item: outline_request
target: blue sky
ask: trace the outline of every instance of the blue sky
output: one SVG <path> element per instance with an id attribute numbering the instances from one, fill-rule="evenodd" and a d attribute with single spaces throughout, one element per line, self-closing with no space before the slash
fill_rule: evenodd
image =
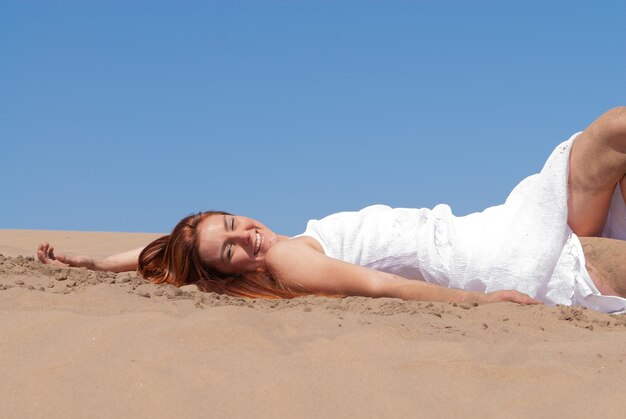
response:
<path id="1" fill-rule="evenodd" d="M 276 231 L 290 235 L 301 233 L 308 219 L 378 203 L 399 207 L 430 207 L 442 202 L 450 204 L 455 214 L 462 215 L 501 203 L 520 180 L 539 170 L 553 148 L 609 108 L 626 104 L 626 1 L 204 1 L 114 1 L 72 2 L 3 0 L 0 11 L 0 228 L 168 232 L 179 218 L 198 210 L 221 209 L 257 218 Z"/>

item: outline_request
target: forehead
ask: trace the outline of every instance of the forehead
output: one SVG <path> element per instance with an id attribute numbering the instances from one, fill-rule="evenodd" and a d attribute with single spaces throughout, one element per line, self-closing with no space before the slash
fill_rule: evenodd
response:
<path id="1" fill-rule="evenodd" d="M 225 226 L 225 216 L 221 214 L 217 214 L 209 216 L 198 224 L 198 251 L 200 256 L 205 262 L 214 263 L 220 261 L 220 253 L 224 242 Z"/>

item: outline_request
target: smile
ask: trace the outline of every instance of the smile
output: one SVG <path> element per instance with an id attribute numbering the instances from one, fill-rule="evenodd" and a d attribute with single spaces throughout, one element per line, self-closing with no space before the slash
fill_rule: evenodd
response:
<path id="1" fill-rule="evenodd" d="M 256 232 L 255 231 L 256 240 L 255 238 L 254 251 L 254 256 L 257 256 L 260 250 L 263 240 L 263 238 L 260 233 Z"/>

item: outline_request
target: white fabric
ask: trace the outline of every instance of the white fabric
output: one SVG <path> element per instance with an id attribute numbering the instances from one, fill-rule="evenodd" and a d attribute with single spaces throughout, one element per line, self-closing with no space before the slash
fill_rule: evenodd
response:
<path id="1" fill-rule="evenodd" d="M 576 135 L 556 147 L 540 172 L 525 179 L 516 186 L 504 204 L 462 217 L 454 217 L 448 205 L 439 205 L 432 209 L 391 208 L 383 205 L 375 205 L 356 212 L 344 212 L 331 215 L 321 220 L 310 220 L 303 235 L 315 238 L 329 257 L 410 278 L 419 278 L 444 286 L 474 291 L 517 290 L 550 304 L 581 305 L 605 312 L 622 312 L 626 310 L 626 299 L 601 295 L 586 271 L 582 246 L 567 224 L 567 184 L 570 150 Z M 617 187 L 604 233 L 606 237 L 626 239 L 626 207 Z"/>

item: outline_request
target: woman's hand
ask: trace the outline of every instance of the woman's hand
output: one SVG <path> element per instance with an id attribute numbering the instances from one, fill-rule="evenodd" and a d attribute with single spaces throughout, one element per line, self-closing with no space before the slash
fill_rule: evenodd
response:
<path id="1" fill-rule="evenodd" d="M 533 304 L 542 304 L 542 302 L 538 300 L 534 299 L 527 295 L 517 291 L 509 290 L 499 291 L 484 293 L 479 294 L 476 299 L 477 304 L 487 304 L 501 302 L 514 302 L 520 304 L 528 305 Z"/>
<path id="2" fill-rule="evenodd" d="M 39 244 L 37 251 L 37 258 L 41 263 L 65 267 L 85 267 L 89 269 L 95 269 L 95 262 L 93 258 L 84 256 L 68 256 L 60 254 L 55 256 L 54 251 L 54 247 L 45 241 L 44 243 Z"/>
<path id="3" fill-rule="evenodd" d="M 86 256 L 70 256 L 58 254 L 54 255 L 54 248 L 46 242 L 39 244 L 37 251 L 37 258 L 41 263 L 66 267 L 84 267 L 92 270 L 103 271 L 120 272 L 133 271 L 137 269 L 139 256 L 144 247 L 116 254 L 102 258 L 94 258 Z"/>

